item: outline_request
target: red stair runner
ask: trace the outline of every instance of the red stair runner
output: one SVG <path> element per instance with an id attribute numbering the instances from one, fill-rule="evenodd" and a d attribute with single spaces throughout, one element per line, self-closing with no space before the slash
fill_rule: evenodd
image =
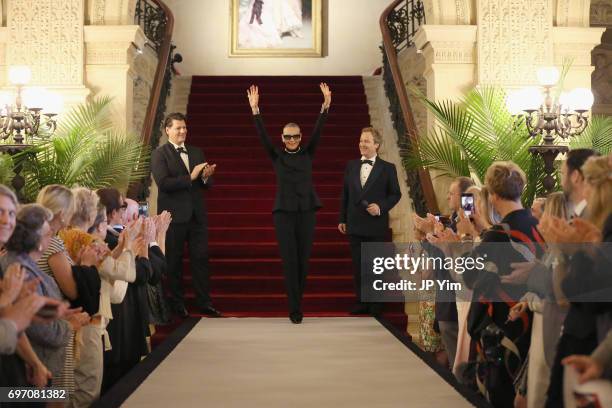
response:
<path id="1" fill-rule="evenodd" d="M 319 82 L 327 82 L 333 93 L 332 105 L 314 161 L 314 184 L 324 206 L 317 214 L 317 225 L 309 275 L 303 302 L 305 316 L 347 316 L 354 301 L 350 253 L 346 237 L 337 232 L 338 214 L 344 169 L 348 160 L 358 157 L 358 139 L 362 128 L 371 124 L 361 77 L 240 77 L 194 76 L 188 106 L 188 143 L 202 148 L 208 162 L 217 164 L 214 186 L 206 194 L 209 213 L 209 233 L 211 292 L 214 305 L 227 316 L 288 316 L 282 271 L 271 215 L 275 191 L 275 177 L 271 161 L 267 157 L 256 133 L 245 90 L 253 83 L 259 86 L 261 111 L 269 133 L 276 144 L 281 145 L 280 137 L 284 123 L 295 122 L 302 126 L 303 144 L 307 143 L 321 106 L 322 96 L 318 86 Z M 387 306 L 393 312 L 390 317 L 404 328 L 406 323 L 402 304 Z M 193 305 L 193 293 L 190 276 L 186 272 L 185 283 L 188 305 Z M 189 306 L 191 313 L 197 310 Z"/>

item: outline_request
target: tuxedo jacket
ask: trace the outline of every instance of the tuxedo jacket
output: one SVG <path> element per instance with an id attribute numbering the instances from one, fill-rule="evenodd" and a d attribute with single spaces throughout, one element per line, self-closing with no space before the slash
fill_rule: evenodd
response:
<path id="1" fill-rule="evenodd" d="M 210 177 L 205 184 L 200 177 L 192 182 L 190 174 L 195 166 L 205 162 L 205 158 L 201 149 L 185 144 L 189 159 L 190 171 L 187 170 L 179 154 L 171 143 L 166 143 L 153 151 L 151 161 L 152 174 L 159 189 L 157 207 L 158 214 L 167 209 L 172 215 L 172 223 L 188 223 L 194 217 L 197 222 L 206 224 L 206 205 L 203 195 L 204 189 L 209 187 L 212 181 Z"/>
<path id="2" fill-rule="evenodd" d="M 301 147 L 297 153 L 290 153 L 273 145 L 266 131 L 263 120 L 260 114 L 254 115 L 254 119 L 257 132 L 266 152 L 272 161 L 276 175 L 277 187 L 273 212 L 280 211 L 293 212 L 317 210 L 322 207 L 320 200 L 313 187 L 312 174 L 312 160 L 321 135 L 322 128 L 328 114 L 324 111 L 319 116 L 314 128 L 308 145 Z"/>
<path id="3" fill-rule="evenodd" d="M 389 228 L 389 212 L 401 198 L 401 194 L 395 166 L 377 156 L 366 183 L 362 188 L 360 179 L 361 159 L 350 161 L 346 167 L 340 212 L 340 223 L 345 223 L 347 227 L 347 234 L 366 237 L 379 237 L 386 236 Z M 366 211 L 368 204 L 376 203 L 380 208 L 381 216 L 372 216 Z"/>

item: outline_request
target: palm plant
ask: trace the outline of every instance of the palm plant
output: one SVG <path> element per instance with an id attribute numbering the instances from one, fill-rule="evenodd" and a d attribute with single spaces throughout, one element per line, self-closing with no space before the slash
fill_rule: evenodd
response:
<path id="1" fill-rule="evenodd" d="M 531 203 L 534 197 L 544 191 L 541 181 L 544 175 L 544 164 L 540 157 L 534 157 L 529 152 L 529 147 L 540 142 L 540 137 L 530 138 L 523 122 L 511 115 L 506 106 L 506 93 L 502 88 L 486 86 L 473 89 L 457 102 L 446 100 L 439 102 L 431 101 L 416 88 L 413 92 L 437 120 L 437 125 L 427 136 L 419 141 L 418 149 L 413 149 L 404 160 L 404 164 L 409 170 L 424 167 L 438 171 L 440 176 L 458 177 L 467 176 L 483 180 L 487 169 L 494 161 L 513 161 L 525 171 L 528 181 L 522 200 L 526 205 Z"/>
<path id="2" fill-rule="evenodd" d="M 0 154 L 0 184 L 7 185 L 5 186 L 10 186 L 14 176 L 15 176 L 13 169 L 13 160 L 11 156 L 6 153 L 2 153 L 4 154 Z"/>
<path id="3" fill-rule="evenodd" d="M 127 188 L 128 184 L 147 176 L 149 171 L 148 164 L 150 149 L 142 144 L 139 136 L 116 129 L 112 121 L 111 98 L 102 97 L 76 107 L 63 118 L 54 137 L 48 140 L 39 141 L 35 146 L 15 156 L 15 162 L 23 165 L 22 174 L 26 182 L 23 192 L 24 201 L 32 201 L 43 186 L 50 184 L 61 184 L 71 187 L 76 185 L 94 189 L 106 187 Z"/>
<path id="4" fill-rule="evenodd" d="M 580 148 L 590 148 L 598 152 L 603 155 L 607 155 L 612 153 L 612 116 L 593 116 L 588 127 L 579 136 L 572 138 L 569 144 L 571 149 Z"/>

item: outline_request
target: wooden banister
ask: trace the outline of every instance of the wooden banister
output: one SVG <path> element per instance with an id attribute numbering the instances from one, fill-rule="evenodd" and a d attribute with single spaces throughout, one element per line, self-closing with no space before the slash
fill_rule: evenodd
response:
<path id="1" fill-rule="evenodd" d="M 399 64 L 397 49 L 390 28 L 390 17 L 401 4 L 406 2 L 406 0 L 394 0 L 384 11 L 381 16 L 379 22 L 382 34 L 384 51 L 387 57 L 390 69 L 401 110 L 401 117 L 404 122 L 407 135 L 398 135 L 398 137 L 407 137 L 410 145 L 414 152 L 418 152 L 419 137 L 418 132 Z M 435 214 L 439 212 L 434 190 L 430 175 L 428 170 L 421 167 L 418 171 L 418 178 L 428 212 Z M 411 45 L 408 28 L 404 27 L 402 34 L 406 36 L 404 46 L 407 47 Z M 406 10 L 406 20 L 415 16 L 410 16 L 410 12 Z M 411 185 L 411 189 L 416 187 Z"/>

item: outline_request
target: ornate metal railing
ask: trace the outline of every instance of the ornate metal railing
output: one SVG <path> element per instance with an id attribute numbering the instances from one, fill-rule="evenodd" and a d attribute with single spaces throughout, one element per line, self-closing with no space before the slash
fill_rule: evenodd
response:
<path id="1" fill-rule="evenodd" d="M 162 0 L 137 0 L 135 12 L 135 23 L 141 26 L 147 38 L 147 43 L 156 53 L 158 57 L 158 62 L 152 86 L 148 105 L 141 132 L 143 143 L 150 145 L 152 149 L 157 147 L 162 131 L 161 127 L 166 109 L 166 99 L 170 92 L 173 69 L 173 64 L 182 61 L 180 54 L 174 54 L 175 47 L 171 42 L 174 23 L 173 14 Z M 150 178 L 141 183 L 130 186 L 129 196 L 144 200 L 148 195 L 148 187 L 150 183 Z"/>
<path id="2" fill-rule="evenodd" d="M 418 152 L 418 132 L 398 60 L 398 52 L 413 45 L 414 36 L 420 25 L 425 23 L 424 7 L 421 0 L 395 0 L 381 15 L 380 24 L 383 40 L 383 61 L 384 65 L 383 78 L 386 93 L 390 103 L 390 111 L 393 123 L 398 136 L 398 145 L 403 159 L 410 152 Z M 416 212 L 422 215 L 427 212 L 438 213 L 438 207 L 429 172 L 422 168 L 417 171 L 407 170 L 409 193 L 415 207 Z"/>
<path id="3" fill-rule="evenodd" d="M 152 48 L 157 52 L 158 62 L 152 87 L 149 102 L 142 129 L 142 138 L 145 143 L 150 143 L 153 139 L 153 133 L 159 130 L 162 121 L 157 119 L 165 112 L 165 100 L 170 85 L 163 82 L 171 80 L 171 75 L 172 57 L 173 46 L 171 41 L 174 24 L 174 17 L 169 8 L 160 0 L 138 0 L 136 5 L 135 22 L 141 26 Z"/>

